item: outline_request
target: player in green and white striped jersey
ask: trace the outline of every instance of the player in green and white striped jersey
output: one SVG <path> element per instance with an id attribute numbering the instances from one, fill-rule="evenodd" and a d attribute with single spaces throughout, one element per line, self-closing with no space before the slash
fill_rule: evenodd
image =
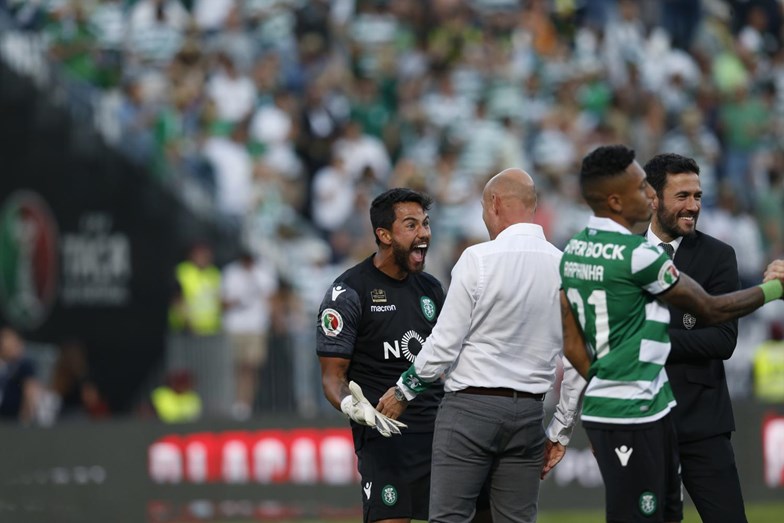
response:
<path id="1" fill-rule="evenodd" d="M 568 299 L 584 330 L 585 338 L 595 356 L 590 373 L 591 379 L 584 396 L 582 420 L 623 424 L 651 422 L 664 417 L 675 404 L 664 367 L 670 348 L 668 333 L 669 311 L 656 300 L 656 296 L 667 290 L 678 281 L 678 273 L 669 257 L 659 248 L 648 243 L 644 237 L 635 235 L 611 219 L 593 216 L 586 228 L 574 237 L 565 248 L 561 263 L 562 282 Z"/>
<path id="2" fill-rule="evenodd" d="M 575 236 L 566 247 L 561 263 L 562 291 L 561 297 L 565 355 L 580 373 L 589 380 L 585 394 L 582 418 L 605 482 L 607 520 L 615 521 L 675 522 L 683 519 L 676 434 L 669 413 L 675 402 L 664 368 L 670 348 L 668 335 L 669 311 L 659 300 L 712 322 L 722 322 L 748 314 L 769 301 L 783 297 L 784 260 L 776 260 L 769 265 L 762 285 L 720 296 L 710 296 L 689 276 L 680 274 L 664 252 L 630 231 L 634 226 L 651 218 L 654 192 L 647 184 L 644 171 L 634 159 L 634 151 L 621 145 L 599 147 L 584 158 L 580 174 L 581 192 L 594 213 L 586 228 Z"/>

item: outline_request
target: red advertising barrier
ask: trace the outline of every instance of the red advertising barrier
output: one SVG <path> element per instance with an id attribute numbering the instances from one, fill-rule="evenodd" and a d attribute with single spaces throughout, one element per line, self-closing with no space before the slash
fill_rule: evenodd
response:
<path id="1" fill-rule="evenodd" d="M 350 429 L 306 429 L 287 430 L 233 431 L 217 433 L 198 433 L 187 435 L 164 435 L 148 446 L 148 473 L 151 480 L 159 484 L 197 484 L 208 483 L 241 484 L 349 485 L 356 484 L 359 479 Z"/>
<path id="2" fill-rule="evenodd" d="M 764 474 L 766 486 L 772 488 L 779 488 L 784 487 L 784 416 L 769 415 L 764 418 L 762 427 L 763 453 Z"/>
<path id="3" fill-rule="evenodd" d="M 0 471 L 0 523 L 23 521 L 27 523 L 163 523 L 249 521 L 289 521 L 297 518 L 360 520 L 362 496 L 350 430 L 343 426 L 312 426 L 310 420 L 264 418 L 262 425 L 215 421 L 177 426 L 140 422 L 136 419 L 110 420 L 100 423 L 69 423 L 44 429 L 14 425 L 0 425 L 0 440 L 10 452 L 3 453 Z M 784 489 L 784 405 L 769 405 L 748 401 L 735 403 L 737 429 L 732 438 L 746 503 L 780 503 Z M 605 501 L 601 477 L 583 429 L 578 426 L 564 458 L 541 485 L 540 506 L 544 512 L 553 509 L 601 509 Z"/>

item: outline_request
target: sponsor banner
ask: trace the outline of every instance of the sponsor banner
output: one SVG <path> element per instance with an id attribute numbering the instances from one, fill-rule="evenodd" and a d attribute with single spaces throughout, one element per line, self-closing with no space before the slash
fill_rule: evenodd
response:
<path id="1" fill-rule="evenodd" d="M 132 244 L 129 234 L 122 230 L 114 230 L 114 214 L 107 212 L 92 211 L 80 213 L 75 231 L 64 233 L 61 241 L 62 261 L 62 281 L 61 296 L 63 303 L 67 306 L 77 305 L 99 307 L 122 307 L 128 304 L 131 298 L 130 284 L 132 273 L 131 256 Z"/>
<path id="2" fill-rule="evenodd" d="M 299 519 L 307 519 L 319 521 L 330 520 L 345 520 L 362 521 L 362 505 L 345 508 L 337 508 L 324 505 L 310 507 L 302 503 L 283 503 L 275 501 L 255 501 L 250 499 L 210 500 L 205 498 L 184 502 L 175 502 L 168 500 L 155 500 L 147 504 L 147 522 L 152 523 L 208 522 L 247 521 L 287 521 Z"/>
<path id="3" fill-rule="evenodd" d="M 185 435 L 166 435 L 152 443 L 148 450 L 148 476 L 154 482 L 160 484 L 203 484 L 207 483 L 240 484 L 278 484 L 311 485 L 320 484 L 337 486 L 357 484 L 359 479 L 351 432 L 347 429 L 306 429 L 286 430 L 234 431 L 219 433 L 200 433 Z"/>
<path id="4" fill-rule="evenodd" d="M 764 419 L 762 426 L 762 439 L 764 467 L 764 476 L 766 486 L 772 488 L 784 489 L 784 416 L 770 415 Z"/>
<path id="5" fill-rule="evenodd" d="M 332 516 L 348 518 L 360 517 L 362 489 L 357 472 L 350 429 L 342 423 L 338 426 L 317 426 L 318 421 L 277 417 L 242 424 L 212 421 L 198 424 L 168 425 L 131 419 L 91 423 L 70 423 L 46 429 L 0 426 L 0 441 L 14 452 L 5 452 L 0 470 L 0 521 L 79 523 L 121 523 L 193 521 L 221 522 L 238 518 L 249 521 L 305 517 L 325 519 Z M 734 404 L 738 431 L 732 436 L 745 499 L 749 503 L 779 501 L 782 493 L 784 406 L 772 408 L 748 401 Z M 578 426 L 564 458 L 540 486 L 540 510 L 603 508 L 604 494 L 601 478 L 583 430 Z M 648 507 L 651 499 L 639 499 L 640 506 Z"/>
<path id="6" fill-rule="evenodd" d="M 77 230 L 60 233 L 58 224 L 47 201 L 36 190 L 18 189 L 0 202 L 0 309 L 12 325 L 24 330 L 33 330 L 49 319 L 58 296 L 64 306 L 111 307 L 123 307 L 130 303 L 131 295 L 130 282 L 132 274 L 130 235 L 125 231 L 113 230 L 114 215 L 110 212 L 86 211 L 79 214 Z"/>
<path id="7" fill-rule="evenodd" d="M 137 405 L 139 390 L 163 358 L 175 264 L 183 258 L 189 244 L 197 238 L 211 243 L 220 262 L 236 250 L 236 239 L 188 208 L 174 192 L 134 162 L 111 147 L 81 119 L 76 125 L 63 104 L 53 102 L 49 92 L 38 91 L 31 78 L 36 77 L 38 51 L 10 35 L 0 35 L 0 54 L 18 67 L 12 67 L 0 58 L 0 154 L 4 165 L 0 178 L 0 323 L 13 325 L 30 341 L 56 345 L 82 345 L 89 359 L 90 373 L 115 414 L 129 412 Z"/>

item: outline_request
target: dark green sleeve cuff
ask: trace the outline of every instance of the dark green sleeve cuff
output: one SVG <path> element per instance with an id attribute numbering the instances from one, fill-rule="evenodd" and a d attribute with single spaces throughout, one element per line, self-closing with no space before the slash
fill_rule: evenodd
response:
<path id="1" fill-rule="evenodd" d="M 401 376 L 401 380 L 404 386 L 414 393 L 419 394 L 427 390 L 431 384 L 422 380 L 416 373 L 413 363 Z"/>

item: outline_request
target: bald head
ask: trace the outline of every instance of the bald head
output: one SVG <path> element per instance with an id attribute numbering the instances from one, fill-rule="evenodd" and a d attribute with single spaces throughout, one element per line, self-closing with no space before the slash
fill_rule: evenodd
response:
<path id="1" fill-rule="evenodd" d="M 535 207 L 536 203 L 536 197 L 535 186 L 533 180 L 529 174 L 523 170 L 518 168 L 510 168 L 502 171 L 489 180 L 485 187 L 485 191 L 490 191 L 511 204 L 520 203 L 528 207 Z"/>
<path id="2" fill-rule="evenodd" d="M 491 238 L 494 239 L 498 234 L 509 226 L 516 223 L 529 223 L 533 221 L 537 201 L 535 186 L 533 180 L 529 174 L 519 168 L 510 168 L 502 171 L 488 181 L 483 191 L 483 218 Z"/>

